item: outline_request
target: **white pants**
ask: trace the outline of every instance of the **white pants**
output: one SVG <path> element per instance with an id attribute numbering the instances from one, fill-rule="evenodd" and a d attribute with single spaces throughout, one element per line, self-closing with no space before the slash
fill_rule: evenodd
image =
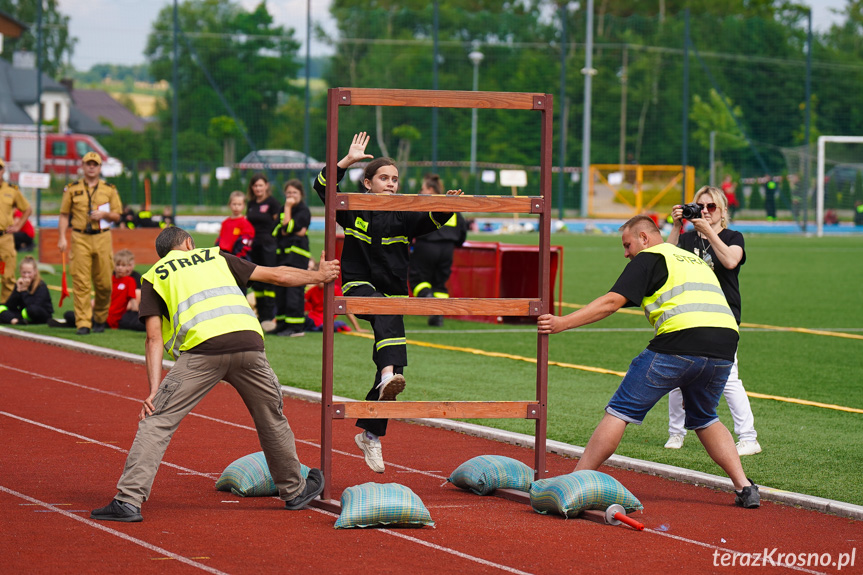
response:
<path id="1" fill-rule="evenodd" d="M 749 400 L 738 374 L 738 367 L 737 354 L 728 378 L 723 394 L 726 400 L 733 419 L 734 429 L 739 441 L 756 441 L 757 433 L 754 427 L 754 419 Z M 682 397 L 682 393 L 678 387 L 668 394 L 669 408 L 669 435 L 684 435 L 688 432 L 684 428 L 685 412 Z"/>

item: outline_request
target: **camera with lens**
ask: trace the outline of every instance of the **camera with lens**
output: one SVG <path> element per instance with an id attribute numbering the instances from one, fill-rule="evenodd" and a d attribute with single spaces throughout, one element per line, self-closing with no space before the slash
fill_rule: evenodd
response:
<path id="1" fill-rule="evenodd" d="M 702 217 L 702 208 L 696 203 L 691 203 L 682 205 L 682 218 L 689 220 L 700 218 Z"/>

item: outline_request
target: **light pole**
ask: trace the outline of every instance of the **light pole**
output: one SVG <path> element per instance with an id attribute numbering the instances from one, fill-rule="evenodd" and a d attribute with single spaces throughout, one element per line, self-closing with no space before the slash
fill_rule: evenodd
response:
<path id="1" fill-rule="evenodd" d="M 470 173 L 473 177 L 476 172 L 476 158 L 477 136 L 477 108 L 472 108 L 472 115 L 471 147 L 470 154 Z M 478 73 L 479 65 L 484 58 L 484 54 L 476 48 L 467 55 L 473 65 L 473 91 L 478 91 Z"/>

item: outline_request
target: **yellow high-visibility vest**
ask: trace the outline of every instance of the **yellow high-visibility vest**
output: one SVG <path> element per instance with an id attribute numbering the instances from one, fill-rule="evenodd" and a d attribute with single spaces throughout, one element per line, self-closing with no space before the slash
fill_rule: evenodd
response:
<path id="1" fill-rule="evenodd" d="M 229 268 L 226 259 L 220 255 L 218 246 L 187 251 L 172 250 L 143 275 L 143 279 L 149 281 L 165 302 L 170 314 L 168 321 L 162 321 L 162 335 L 165 349 L 175 360 L 181 352 L 192 348 L 214 337 L 240 331 L 254 331 L 264 337 L 260 324 Z"/>
<path id="2" fill-rule="evenodd" d="M 648 320 L 654 328 L 656 335 L 698 327 L 718 327 L 738 330 L 737 324 L 714 272 L 702 259 L 689 252 L 665 242 L 642 251 L 660 254 L 664 257 L 668 270 L 668 280 L 656 293 L 642 299 L 641 306 Z"/>

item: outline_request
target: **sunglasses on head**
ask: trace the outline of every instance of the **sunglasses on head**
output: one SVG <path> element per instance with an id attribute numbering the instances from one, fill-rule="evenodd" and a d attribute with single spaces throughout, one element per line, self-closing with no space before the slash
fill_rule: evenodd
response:
<path id="1" fill-rule="evenodd" d="M 717 205 L 714 203 L 709 203 L 707 204 L 697 204 L 702 210 L 706 209 L 709 213 L 713 213 L 717 209 Z"/>

